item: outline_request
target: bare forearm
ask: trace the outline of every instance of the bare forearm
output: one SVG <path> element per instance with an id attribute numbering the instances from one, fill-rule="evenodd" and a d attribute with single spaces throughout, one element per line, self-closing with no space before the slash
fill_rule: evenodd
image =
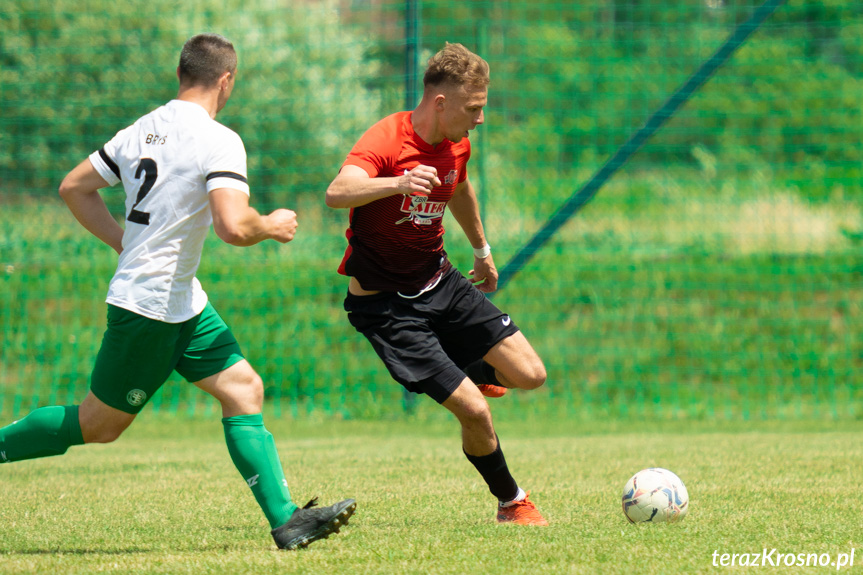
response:
<path id="1" fill-rule="evenodd" d="M 115 250 L 118 254 L 122 252 L 123 229 L 112 216 L 100 195 L 96 192 L 83 192 L 61 188 L 61 196 L 72 213 L 82 226 L 99 239 Z"/>
<path id="2" fill-rule="evenodd" d="M 284 244 L 292 240 L 297 228 L 296 212 L 280 208 L 267 215 L 261 215 L 257 210 L 250 206 L 248 194 L 232 188 L 220 188 L 210 192 L 209 196 L 213 219 L 213 226 L 219 238 L 231 245 L 244 247 L 254 245 L 269 238 Z"/>
<path id="3" fill-rule="evenodd" d="M 354 177 L 346 177 L 344 178 L 336 178 L 327 189 L 325 202 L 328 207 L 335 208 L 351 208 L 361 206 L 382 198 L 404 193 L 399 187 L 399 177 L 391 177 L 362 178 Z"/>
<path id="4" fill-rule="evenodd" d="M 448 205 L 450 211 L 466 235 L 473 248 L 481 248 L 486 245 L 486 238 L 484 234 L 484 229 L 479 214 L 478 203 L 472 189 L 462 191 L 453 196 Z"/>
<path id="5" fill-rule="evenodd" d="M 66 175 L 59 187 L 59 193 L 77 220 L 90 232 L 99 239 L 111 247 L 118 253 L 122 252 L 123 229 L 109 212 L 98 190 L 108 186 L 108 182 L 100 176 L 89 160 L 85 159 Z"/>
<path id="6" fill-rule="evenodd" d="M 258 211 L 249 206 L 245 212 L 227 225 L 222 228 L 216 227 L 217 234 L 222 240 L 231 245 L 243 247 L 254 245 L 272 237 L 268 217 L 259 213 Z"/>
<path id="7" fill-rule="evenodd" d="M 420 164 L 401 176 L 393 177 L 377 177 L 371 178 L 365 170 L 357 166 L 351 165 L 345 165 L 327 189 L 326 196 L 326 206 L 334 208 L 352 208 L 364 205 L 379 199 L 399 194 L 408 195 L 416 193 L 421 194 L 428 194 L 437 186 L 441 185 L 435 168 Z"/>

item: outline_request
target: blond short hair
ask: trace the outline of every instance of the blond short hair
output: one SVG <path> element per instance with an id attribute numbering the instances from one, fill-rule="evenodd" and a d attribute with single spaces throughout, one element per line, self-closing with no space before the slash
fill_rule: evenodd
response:
<path id="1" fill-rule="evenodd" d="M 444 48 L 438 52 L 428 60 L 428 65 L 423 80 L 424 86 L 441 86 L 445 85 L 466 86 L 477 88 L 486 88 L 490 81 L 488 63 L 478 55 L 472 52 L 460 43 L 451 43 L 447 42 Z"/>

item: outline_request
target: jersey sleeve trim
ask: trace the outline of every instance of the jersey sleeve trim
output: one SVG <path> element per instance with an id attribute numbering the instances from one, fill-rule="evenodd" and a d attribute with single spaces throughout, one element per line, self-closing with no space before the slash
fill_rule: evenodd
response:
<path id="1" fill-rule="evenodd" d="M 118 177 L 116 178 L 121 178 L 120 170 L 116 163 L 109 157 L 102 147 L 98 152 L 100 156 L 105 163 L 112 172 Z"/>
<path id="2" fill-rule="evenodd" d="M 237 190 L 249 196 L 250 196 L 250 189 L 244 178 L 219 176 L 212 177 L 208 176 L 206 184 L 207 192 L 208 194 L 217 189 L 225 188 Z"/>
<path id="3" fill-rule="evenodd" d="M 90 161 L 94 168 L 105 181 L 111 186 L 115 185 L 121 181 L 120 171 L 117 165 L 102 148 L 97 152 L 93 152 L 89 157 Z"/>
<path id="4" fill-rule="evenodd" d="M 218 172 L 212 172 L 206 176 L 206 180 L 209 181 L 215 178 L 232 178 L 240 181 L 247 184 L 247 178 L 240 174 L 234 172 L 224 171 L 220 171 Z"/>

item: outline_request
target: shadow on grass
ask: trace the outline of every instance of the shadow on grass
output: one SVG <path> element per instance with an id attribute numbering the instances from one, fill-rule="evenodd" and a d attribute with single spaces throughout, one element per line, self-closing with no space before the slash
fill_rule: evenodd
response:
<path id="1" fill-rule="evenodd" d="M 135 555 L 142 554 L 174 552 L 193 552 L 216 551 L 230 551 L 233 546 L 227 545 L 220 545 L 216 546 L 206 546 L 199 549 L 177 549 L 153 548 L 132 547 L 124 549 L 95 549 L 79 548 L 61 549 L 57 548 L 49 549 L 6 549 L 0 548 L 0 556 L 10 556 L 14 555 L 27 556 L 70 555 L 93 556 L 103 555 L 110 556 Z"/>
<path id="2" fill-rule="evenodd" d="M 9 550 L 0 548 L 0 555 L 31 555 L 35 556 L 44 555 L 126 555 L 150 553 L 157 551 L 157 549 L 145 548 L 113 549 L 114 550 L 98 549 L 41 549 Z"/>

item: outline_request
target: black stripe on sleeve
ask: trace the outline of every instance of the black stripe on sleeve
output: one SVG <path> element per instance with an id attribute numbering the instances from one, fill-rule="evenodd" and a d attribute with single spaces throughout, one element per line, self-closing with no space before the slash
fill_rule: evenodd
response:
<path id="1" fill-rule="evenodd" d="M 245 183 L 247 183 L 247 178 L 241 175 L 234 172 L 223 171 L 219 172 L 212 172 L 206 176 L 206 180 L 208 181 L 215 178 L 222 178 L 222 177 L 235 179 Z"/>
<path id="2" fill-rule="evenodd" d="M 118 179 L 122 179 L 119 168 L 115 162 L 109 157 L 103 147 L 98 152 L 101 158 L 110 169 L 117 177 Z"/>

